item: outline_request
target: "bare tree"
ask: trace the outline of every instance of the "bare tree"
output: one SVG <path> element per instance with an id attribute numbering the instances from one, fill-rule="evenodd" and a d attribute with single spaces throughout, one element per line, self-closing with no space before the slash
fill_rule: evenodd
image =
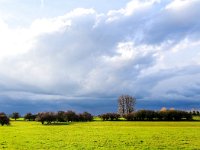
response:
<path id="1" fill-rule="evenodd" d="M 121 116 L 126 115 L 134 111 L 134 109 L 136 102 L 136 98 L 133 97 L 128 95 L 121 95 L 118 99 L 118 111 Z"/>

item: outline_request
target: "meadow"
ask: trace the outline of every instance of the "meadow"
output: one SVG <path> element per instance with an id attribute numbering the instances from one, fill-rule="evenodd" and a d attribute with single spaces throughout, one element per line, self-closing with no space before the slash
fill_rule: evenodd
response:
<path id="1" fill-rule="evenodd" d="M 0 127 L 0 149 L 4 149 L 13 150 L 18 149 L 23 150 L 46 149 L 53 149 L 51 150 L 60 149 L 73 149 L 82 150 L 87 149 L 91 150 L 96 149 L 122 150 L 135 149 L 141 150 L 142 149 L 180 149 L 195 150 L 200 149 L 200 121 L 194 121 L 188 122 L 184 121 L 178 122 L 147 122 L 135 121 L 131 122 L 125 121 L 100 121 L 96 120 L 91 122 L 78 122 L 68 123 L 53 125 L 42 125 L 41 123 L 32 121 L 11 121 L 11 126 L 6 126 Z"/>

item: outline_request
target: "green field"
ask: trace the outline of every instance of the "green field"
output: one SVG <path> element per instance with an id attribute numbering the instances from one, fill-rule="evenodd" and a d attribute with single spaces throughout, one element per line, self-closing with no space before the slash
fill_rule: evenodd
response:
<path id="1" fill-rule="evenodd" d="M 97 121 L 81 123 L 71 123 L 67 125 L 40 125 L 42 124 L 37 122 L 17 121 L 11 121 L 11 126 L 6 126 L 0 127 L 0 149 L 8 149 L 10 150 L 15 149 L 19 150 L 26 149 L 30 150 L 39 149 L 60 149 L 58 150 L 67 149 L 81 149 L 79 150 L 88 149 L 104 149 L 112 150 L 120 149 L 118 150 L 137 149 L 191 149 L 195 150 L 200 149 L 200 122 L 196 121 L 190 122 L 131 122 L 123 121 L 109 122 Z"/>

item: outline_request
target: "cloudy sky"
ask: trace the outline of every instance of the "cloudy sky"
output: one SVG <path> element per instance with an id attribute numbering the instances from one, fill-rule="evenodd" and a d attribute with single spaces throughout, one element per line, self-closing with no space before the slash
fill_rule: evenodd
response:
<path id="1" fill-rule="evenodd" d="M 200 0 L 122 0 L 118 1 L 114 0 L 81 0 L 71 1 L 61 0 L 57 1 L 53 0 L 0 0 L 0 110 L 9 113 L 14 111 L 18 111 L 22 113 L 29 112 L 65 110 L 71 109 L 78 111 L 89 111 L 95 114 L 107 111 L 116 111 L 118 96 L 122 94 L 128 94 L 137 98 L 137 109 L 143 108 L 150 109 L 158 109 L 163 106 L 184 109 L 200 109 Z"/>

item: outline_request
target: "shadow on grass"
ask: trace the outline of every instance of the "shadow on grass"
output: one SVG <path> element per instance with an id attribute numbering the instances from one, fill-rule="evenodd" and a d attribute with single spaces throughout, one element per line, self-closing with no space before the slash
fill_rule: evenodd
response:
<path id="1" fill-rule="evenodd" d="M 49 123 L 45 123 L 41 125 L 48 126 L 57 126 L 70 125 L 70 123 L 68 122 L 56 122 L 54 123 L 55 122 L 48 124 Z"/>
<path id="2" fill-rule="evenodd" d="M 86 122 L 78 122 L 74 121 L 76 122 L 53 122 L 49 124 L 45 122 L 45 123 L 41 125 L 48 126 L 53 126 L 66 125 L 72 125 L 82 123 L 88 123 Z M 90 122 L 95 122 L 93 121 L 87 121 Z"/>

